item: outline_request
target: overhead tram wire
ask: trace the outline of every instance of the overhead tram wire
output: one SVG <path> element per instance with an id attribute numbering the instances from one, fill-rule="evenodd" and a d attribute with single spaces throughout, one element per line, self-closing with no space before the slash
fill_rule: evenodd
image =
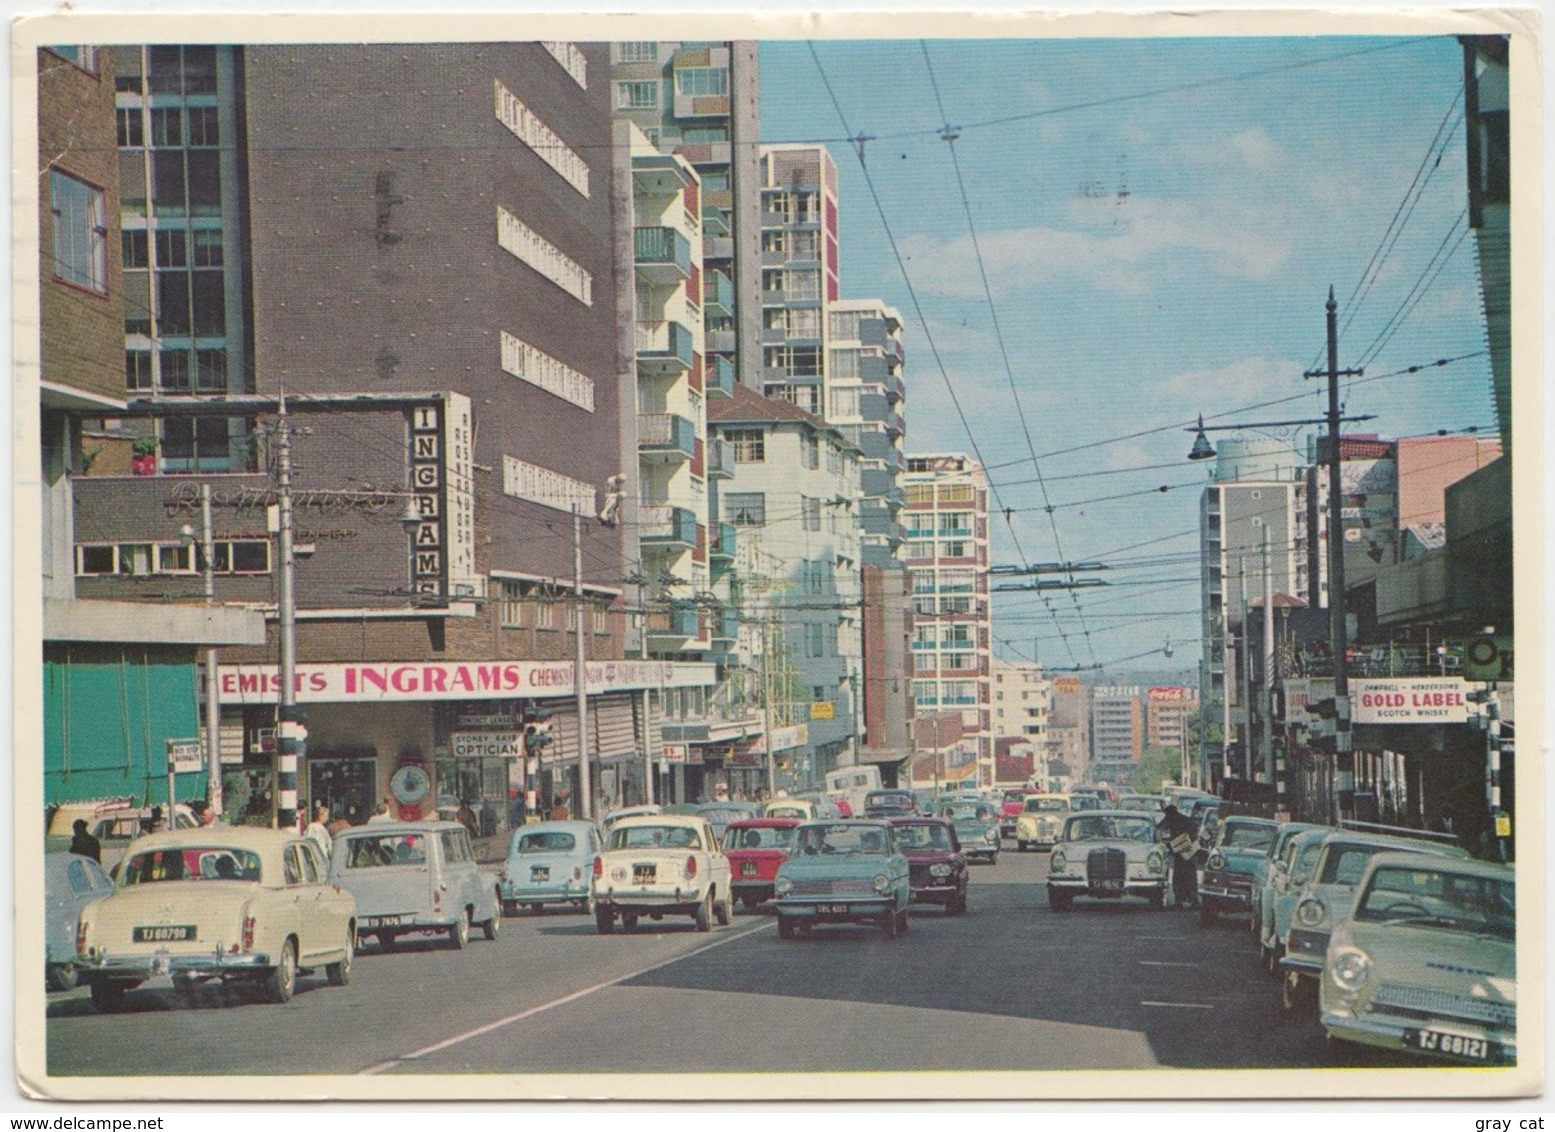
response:
<path id="1" fill-rule="evenodd" d="M 919 39 L 926 69 L 941 118 L 945 124 L 942 135 L 947 145 L 977 264 L 987 306 L 1005 372 L 1048 517 L 1057 556 L 1061 562 L 1066 559 L 1054 509 L 1039 463 L 1029 423 L 1022 404 L 994 299 L 955 144 L 959 131 L 951 127 L 939 88 L 926 41 Z M 1095 657 L 1090 642 L 1077 589 L 1071 588 L 1068 593 L 1080 619 L 1080 625 L 1093 661 Z M 1008 528 L 1014 533 L 1012 510 L 1006 509 L 1003 513 Z M 1075 577 L 1073 569 L 1068 571 L 1068 580 L 1073 588 Z"/>
<path id="2" fill-rule="evenodd" d="M 1429 261 L 1384 327 L 1362 353 L 1359 365 L 1363 366 L 1378 357 L 1429 290 L 1468 235 L 1467 212 L 1466 206 L 1449 228 Z M 1449 250 L 1446 245 L 1456 233 L 1457 239 Z"/>
<path id="3" fill-rule="evenodd" d="M 863 140 L 849 138 L 859 162 L 860 168 L 925 338 L 973 452 L 986 474 L 988 467 L 949 376 L 907 269 L 863 154 Z M 807 45 L 820 77 L 845 132 L 852 132 L 812 40 Z M 1010 535 L 1023 566 L 1029 566 L 1029 560 L 1012 525 Z M 1004 507 L 994 480 L 988 476 L 989 490 L 1001 512 Z M 1075 659 L 1072 646 L 1065 636 L 1065 644 L 1071 659 Z"/>

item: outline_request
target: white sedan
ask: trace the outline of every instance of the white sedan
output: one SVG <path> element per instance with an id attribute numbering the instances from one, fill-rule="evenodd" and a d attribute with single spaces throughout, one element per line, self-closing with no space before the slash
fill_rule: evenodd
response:
<path id="1" fill-rule="evenodd" d="M 595 860 L 592 890 L 597 928 L 600 933 L 610 933 L 618 917 L 626 931 L 633 931 L 642 915 L 657 920 L 666 915 L 691 915 L 698 931 L 709 931 L 715 918 L 721 926 L 732 922 L 733 898 L 730 862 L 721 850 L 709 822 L 699 815 L 660 815 L 625 817 L 610 828 L 604 853 Z"/>
<path id="2" fill-rule="evenodd" d="M 1048 904 L 1055 911 L 1066 911 L 1078 895 L 1099 899 L 1120 899 L 1126 895 L 1145 898 L 1156 910 L 1163 907 L 1168 873 L 1166 850 L 1157 838 L 1155 816 L 1145 811 L 1084 811 L 1067 817 L 1061 834 L 1050 855 L 1047 888 Z"/>
<path id="3" fill-rule="evenodd" d="M 127 991 L 151 980 L 169 979 L 182 998 L 193 995 L 198 984 L 208 981 L 246 982 L 262 988 L 267 999 L 283 1004 L 292 998 L 298 976 L 321 968 L 333 986 L 348 982 L 354 953 L 356 906 L 350 894 L 327 882 L 327 866 L 315 841 L 291 832 L 254 828 L 217 826 L 151 834 L 130 844 L 113 893 L 83 909 L 78 930 L 75 963 L 82 980 L 89 983 L 93 1005 L 106 1013 L 122 1009 Z"/>

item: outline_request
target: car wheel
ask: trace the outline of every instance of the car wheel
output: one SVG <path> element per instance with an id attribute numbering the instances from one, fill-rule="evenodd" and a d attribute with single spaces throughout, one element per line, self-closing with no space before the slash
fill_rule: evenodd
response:
<path id="1" fill-rule="evenodd" d="M 1071 907 L 1073 898 L 1071 894 L 1063 892 L 1050 886 L 1047 890 L 1048 904 L 1050 909 L 1056 912 L 1068 911 Z"/>
<path id="2" fill-rule="evenodd" d="M 528 905 L 528 909 L 531 914 L 537 916 L 543 914 L 544 906 L 543 902 L 536 902 Z"/>
<path id="3" fill-rule="evenodd" d="M 899 916 L 894 910 L 882 918 L 881 923 L 882 931 L 886 938 L 893 938 L 898 934 L 899 926 Z"/>
<path id="4" fill-rule="evenodd" d="M 779 912 L 777 920 L 778 934 L 780 939 L 787 940 L 791 940 L 795 934 L 795 925 L 791 918 L 783 915 Z"/>
<path id="5" fill-rule="evenodd" d="M 379 948 L 384 951 L 392 951 L 396 949 L 397 945 L 397 935 L 392 932 L 384 932 L 378 934 L 377 939 Z"/>
<path id="6" fill-rule="evenodd" d="M 638 914 L 628 912 L 621 915 L 621 923 L 624 932 L 635 932 L 637 928 L 639 919 Z"/>
<path id="7" fill-rule="evenodd" d="M 1149 902 L 1152 909 L 1158 911 L 1164 909 L 1164 892 L 1158 889 L 1151 892 L 1148 895 Z"/>
<path id="8" fill-rule="evenodd" d="M 495 915 L 483 923 L 483 930 L 485 939 L 489 941 L 493 941 L 497 939 L 500 931 L 501 920 L 500 916 Z"/>
<path id="9" fill-rule="evenodd" d="M 741 897 L 741 905 L 748 911 L 752 911 L 759 907 L 760 903 L 760 898 L 753 894 L 748 894 Z"/>
<path id="10" fill-rule="evenodd" d="M 1294 971 L 1285 971 L 1282 980 L 1282 992 L 1281 1005 L 1287 1016 L 1294 1017 L 1306 1014 L 1316 1002 L 1316 988 Z"/>
<path id="11" fill-rule="evenodd" d="M 945 906 L 947 915 L 964 915 L 967 909 L 967 893 L 963 890 L 956 893 Z"/>
<path id="12" fill-rule="evenodd" d="M 46 985 L 48 989 L 56 991 L 67 991 L 73 989 L 77 984 L 79 976 L 74 964 L 50 964 L 46 969 Z"/>
<path id="13" fill-rule="evenodd" d="M 907 909 L 902 909 L 897 915 L 898 924 L 897 929 L 897 934 L 906 934 L 910 925 L 909 915 Z"/>
<path id="14" fill-rule="evenodd" d="M 712 894 L 710 889 L 697 907 L 694 917 L 697 932 L 709 932 L 712 926 L 713 912 Z"/>
<path id="15" fill-rule="evenodd" d="M 595 912 L 596 929 L 599 934 L 610 934 L 614 927 L 614 917 L 608 906 L 602 905 L 596 905 Z"/>
<path id="16" fill-rule="evenodd" d="M 502 901 L 502 912 L 504 916 L 516 916 L 519 910 L 518 906 L 515 902 L 509 901 Z"/>
<path id="17" fill-rule="evenodd" d="M 289 939 L 283 944 L 278 963 L 270 972 L 264 981 L 265 996 L 271 1003 L 282 1004 L 289 1002 L 294 995 L 297 973 L 297 956 L 295 943 Z"/>
<path id="18" fill-rule="evenodd" d="M 344 986 L 349 984 L 354 956 L 354 932 L 348 935 L 344 957 L 340 961 L 327 965 L 325 971 L 329 984 L 335 986 Z"/>
<path id="19" fill-rule="evenodd" d="M 732 893 L 714 907 L 714 914 L 718 924 L 722 926 L 727 926 L 732 923 L 734 902 Z"/>
<path id="20" fill-rule="evenodd" d="M 175 974 L 172 979 L 172 983 L 175 999 L 179 1006 L 186 1008 L 196 1007 L 198 998 L 197 985 L 194 979 L 187 975 Z"/>
<path id="21" fill-rule="evenodd" d="M 90 987 L 91 1000 L 95 1009 L 103 1013 L 117 1013 L 124 1009 L 127 986 L 122 982 L 104 979 L 92 980 Z"/>
<path id="22" fill-rule="evenodd" d="M 467 910 L 461 910 L 458 919 L 454 925 L 448 929 L 449 945 L 452 949 L 461 950 L 468 944 L 470 932 L 470 922 Z"/>
<path id="23" fill-rule="evenodd" d="M 1198 910 L 1198 919 L 1201 926 L 1205 928 L 1211 927 L 1217 922 L 1218 912 L 1206 901 L 1201 899 Z"/>

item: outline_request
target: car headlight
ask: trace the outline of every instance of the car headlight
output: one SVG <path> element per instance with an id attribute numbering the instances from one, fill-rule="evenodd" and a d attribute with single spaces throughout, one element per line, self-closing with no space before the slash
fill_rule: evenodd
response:
<path id="1" fill-rule="evenodd" d="M 774 887 L 776 895 L 781 896 L 788 894 L 793 889 L 793 882 L 788 876 L 777 876 Z"/>
<path id="2" fill-rule="evenodd" d="M 1226 869 L 1226 860 L 1223 855 L 1218 849 L 1209 854 L 1206 863 L 1206 868 L 1210 870 L 1220 871 Z"/>
<path id="3" fill-rule="evenodd" d="M 1365 952 L 1352 948 L 1339 951 L 1330 963 L 1329 972 L 1334 983 L 1342 990 L 1354 994 L 1363 986 L 1372 968 L 1371 960 Z"/>
<path id="4" fill-rule="evenodd" d="M 1146 865 L 1148 872 L 1154 875 L 1159 875 L 1165 872 L 1165 856 L 1159 849 L 1152 849 L 1147 856 Z"/>
<path id="5" fill-rule="evenodd" d="M 884 874 L 877 874 L 873 880 L 874 889 L 878 892 L 884 894 L 888 889 L 890 884 L 890 880 L 888 876 Z"/>
<path id="6" fill-rule="evenodd" d="M 1067 862 L 1065 852 L 1061 849 L 1055 848 L 1051 853 L 1049 862 L 1050 866 L 1050 873 L 1060 873 L 1065 871 Z"/>
<path id="7" fill-rule="evenodd" d="M 1326 917 L 1326 909 L 1320 900 L 1313 899 L 1307 899 L 1300 902 L 1296 911 L 1296 917 L 1304 926 L 1315 927 L 1323 923 Z"/>
<path id="8" fill-rule="evenodd" d="M 940 863 L 931 866 L 929 870 L 930 874 L 935 877 L 945 877 L 950 875 L 952 871 L 951 866 L 947 864 Z"/>

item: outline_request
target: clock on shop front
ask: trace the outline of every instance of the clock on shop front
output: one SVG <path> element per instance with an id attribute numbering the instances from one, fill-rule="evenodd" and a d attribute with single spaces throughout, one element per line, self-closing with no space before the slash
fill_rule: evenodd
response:
<path id="1" fill-rule="evenodd" d="M 410 763 L 402 766 L 395 771 L 390 780 L 390 790 L 400 807 L 400 817 L 404 820 L 418 820 L 421 816 L 421 805 L 430 792 L 431 786 L 430 777 L 423 765 L 416 763 Z"/>

